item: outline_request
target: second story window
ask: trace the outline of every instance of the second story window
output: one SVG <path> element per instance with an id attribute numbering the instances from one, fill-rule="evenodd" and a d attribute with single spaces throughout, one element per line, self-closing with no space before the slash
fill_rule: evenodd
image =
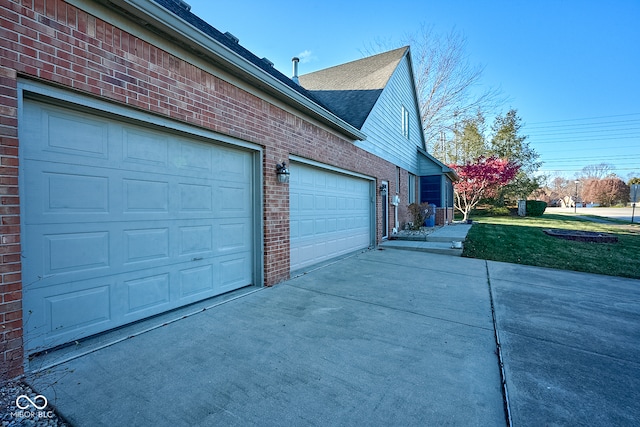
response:
<path id="1" fill-rule="evenodd" d="M 404 137 L 408 139 L 409 137 L 409 112 L 403 105 L 401 110 L 402 116 L 402 133 Z"/>

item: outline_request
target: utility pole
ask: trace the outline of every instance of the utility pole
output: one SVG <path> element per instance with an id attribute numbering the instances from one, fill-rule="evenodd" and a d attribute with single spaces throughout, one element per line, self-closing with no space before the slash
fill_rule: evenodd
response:
<path id="1" fill-rule="evenodd" d="M 632 208 L 632 212 L 631 223 L 633 223 L 634 222 L 635 210 L 638 194 L 638 190 L 639 184 L 632 184 L 631 187 L 631 194 Z"/>

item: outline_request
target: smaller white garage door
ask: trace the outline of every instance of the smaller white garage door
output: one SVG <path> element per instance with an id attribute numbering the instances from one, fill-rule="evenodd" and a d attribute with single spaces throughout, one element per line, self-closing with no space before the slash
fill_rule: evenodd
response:
<path id="1" fill-rule="evenodd" d="M 291 223 L 290 262 L 292 271 L 370 246 L 372 241 L 372 207 L 370 191 L 371 181 L 365 179 L 293 162 L 290 168 L 290 219 Z"/>

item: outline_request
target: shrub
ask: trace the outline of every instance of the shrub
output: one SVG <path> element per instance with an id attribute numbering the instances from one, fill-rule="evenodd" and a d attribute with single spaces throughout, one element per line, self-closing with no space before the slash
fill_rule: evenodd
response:
<path id="1" fill-rule="evenodd" d="M 409 212 L 412 218 L 412 228 L 415 230 L 419 230 L 424 224 L 427 217 L 431 215 L 430 207 L 428 203 L 416 204 L 418 203 L 413 203 L 408 206 Z"/>
<path id="2" fill-rule="evenodd" d="M 491 206 L 487 211 L 488 214 L 492 216 L 507 216 L 511 215 L 511 211 L 508 207 L 500 206 Z"/>
<path id="3" fill-rule="evenodd" d="M 526 216 L 542 216 L 547 206 L 547 202 L 536 200 L 526 200 Z"/>

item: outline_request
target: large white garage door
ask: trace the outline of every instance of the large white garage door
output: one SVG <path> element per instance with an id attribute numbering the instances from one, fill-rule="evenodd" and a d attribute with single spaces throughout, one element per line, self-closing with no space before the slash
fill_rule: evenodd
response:
<path id="1" fill-rule="evenodd" d="M 250 152 L 198 141 L 174 134 L 33 101 L 25 100 L 20 129 L 22 218 L 23 222 L 23 262 L 25 347 L 31 352 L 74 340 L 251 284 L 254 272 L 252 236 L 253 212 L 253 166 Z"/>
<path id="2" fill-rule="evenodd" d="M 298 270 L 306 266 L 358 250 L 369 247 L 371 243 L 371 221 L 372 213 L 370 191 L 370 181 L 360 178 L 318 168 L 299 163 L 292 163 L 290 169 L 290 214 L 291 228 L 290 257 L 291 271 Z"/>

